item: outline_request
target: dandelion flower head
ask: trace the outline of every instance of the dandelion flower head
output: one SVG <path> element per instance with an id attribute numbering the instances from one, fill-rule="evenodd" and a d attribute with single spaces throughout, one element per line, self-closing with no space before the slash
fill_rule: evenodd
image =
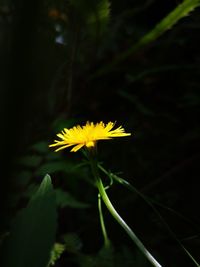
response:
<path id="1" fill-rule="evenodd" d="M 85 146 L 89 148 L 90 147 L 95 147 L 97 141 L 102 140 L 106 140 L 111 139 L 115 137 L 123 137 L 132 135 L 129 133 L 125 133 L 125 129 L 121 126 L 115 129 L 113 129 L 115 125 L 115 123 L 111 122 L 106 123 L 105 125 L 102 121 L 98 123 L 88 122 L 83 126 L 78 125 L 73 127 L 69 129 L 65 128 L 60 132 L 62 133 L 58 133 L 57 136 L 61 140 L 54 140 L 54 143 L 49 146 L 52 147 L 59 147 L 55 149 L 56 153 L 57 151 L 73 146 L 73 147 L 70 152 L 75 152 Z"/>

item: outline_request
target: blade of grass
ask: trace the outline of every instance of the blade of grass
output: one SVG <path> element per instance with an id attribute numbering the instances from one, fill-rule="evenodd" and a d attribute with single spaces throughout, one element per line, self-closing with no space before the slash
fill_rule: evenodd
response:
<path id="1" fill-rule="evenodd" d="M 172 11 L 163 19 L 150 31 L 141 38 L 138 42 L 128 49 L 120 54 L 111 62 L 107 64 L 95 72 L 90 78 L 91 79 L 98 77 L 110 72 L 115 66 L 133 54 L 140 49 L 146 46 L 150 43 L 154 41 L 164 33 L 171 28 L 181 19 L 186 16 L 196 8 L 200 5 L 200 0 L 185 0 Z"/>

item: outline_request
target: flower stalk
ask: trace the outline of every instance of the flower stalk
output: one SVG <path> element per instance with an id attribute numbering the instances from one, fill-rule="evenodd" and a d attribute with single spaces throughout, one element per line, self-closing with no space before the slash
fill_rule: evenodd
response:
<path id="1" fill-rule="evenodd" d="M 137 246 L 146 258 L 151 262 L 154 267 L 162 267 L 157 261 L 150 253 L 145 247 L 132 230 L 122 218 L 116 210 L 112 204 L 106 192 L 105 188 L 101 179 L 99 175 L 97 162 L 95 158 L 90 154 L 90 155 L 89 159 L 92 172 L 95 179 L 95 183 L 98 189 L 100 195 L 104 203 L 111 214 L 114 218 L 121 226 L 129 236 L 132 240 Z"/>
<path id="2" fill-rule="evenodd" d="M 105 225 L 104 220 L 102 209 L 101 202 L 101 196 L 102 195 L 98 194 L 98 205 L 99 215 L 101 227 L 104 240 L 104 245 L 107 249 L 110 245 L 110 241 L 108 237 L 107 232 Z"/>

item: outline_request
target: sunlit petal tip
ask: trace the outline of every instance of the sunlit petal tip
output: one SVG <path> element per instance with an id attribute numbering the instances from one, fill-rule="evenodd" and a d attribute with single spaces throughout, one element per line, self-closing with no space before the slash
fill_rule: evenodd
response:
<path id="1" fill-rule="evenodd" d="M 49 147 L 52 147 L 57 146 L 57 143 L 52 143 L 54 144 L 50 144 Z M 57 140 L 53 141 L 56 142 L 56 141 Z"/>
<path id="2" fill-rule="evenodd" d="M 69 144 L 71 145 L 67 144 L 67 145 L 63 145 L 55 150 L 55 152 L 57 152 L 66 148 L 73 145 Z"/>
<path id="3" fill-rule="evenodd" d="M 107 123 L 105 128 L 109 131 L 115 126 L 115 123 L 113 122 L 109 122 Z"/>
<path id="4" fill-rule="evenodd" d="M 65 139 L 63 133 L 59 133 L 61 134 L 57 134 L 58 137 L 63 140 Z"/>
<path id="5" fill-rule="evenodd" d="M 75 146 L 69 151 L 73 152 L 76 152 L 84 146 L 84 144 L 79 144 Z"/>

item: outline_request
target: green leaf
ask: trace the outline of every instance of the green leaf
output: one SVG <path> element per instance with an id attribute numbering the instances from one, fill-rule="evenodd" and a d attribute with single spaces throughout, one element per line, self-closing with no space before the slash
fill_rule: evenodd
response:
<path id="1" fill-rule="evenodd" d="M 3 267 L 44 267 L 48 265 L 51 250 L 55 241 L 56 225 L 56 203 L 55 194 L 52 185 L 50 176 L 46 175 L 43 180 L 38 190 L 33 196 L 25 209 L 21 210 L 14 220 L 12 224 L 10 234 L 8 238 L 5 243 L 3 254 Z"/>
<path id="2" fill-rule="evenodd" d="M 80 209 L 89 208 L 90 206 L 89 204 L 76 200 L 72 195 L 67 192 L 64 192 L 64 191 L 60 189 L 57 189 L 55 190 L 56 194 L 56 202 L 58 206 L 62 208 L 68 206 L 68 207 Z"/>
<path id="3" fill-rule="evenodd" d="M 109 72 L 118 64 L 136 52 L 140 49 L 146 46 L 150 43 L 154 41 L 168 30 L 174 26 L 179 20 L 188 15 L 196 8 L 200 5 L 200 0 L 185 0 L 180 4 L 165 17 L 150 31 L 146 34 L 135 44 L 127 50 L 118 55 L 115 59 L 115 60 L 105 66 L 105 67 L 101 68 L 95 73 L 91 76 L 92 79 L 96 77 L 98 77 Z"/>
<path id="4" fill-rule="evenodd" d="M 31 183 L 26 189 L 23 193 L 22 196 L 29 199 L 35 194 L 38 189 L 38 185 L 34 183 Z"/>
<path id="5" fill-rule="evenodd" d="M 171 28 L 181 19 L 186 16 L 196 8 L 196 7 L 200 6 L 200 0 L 185 0 L 180 4 L 162 20 L 149 32 L 143 37 L 131 48 L 126 52 L 120 56 L 120 57 L 124 58 L 128 56 L 137 49 L 144 46 L 158 38 L 158 37 Z"/>

